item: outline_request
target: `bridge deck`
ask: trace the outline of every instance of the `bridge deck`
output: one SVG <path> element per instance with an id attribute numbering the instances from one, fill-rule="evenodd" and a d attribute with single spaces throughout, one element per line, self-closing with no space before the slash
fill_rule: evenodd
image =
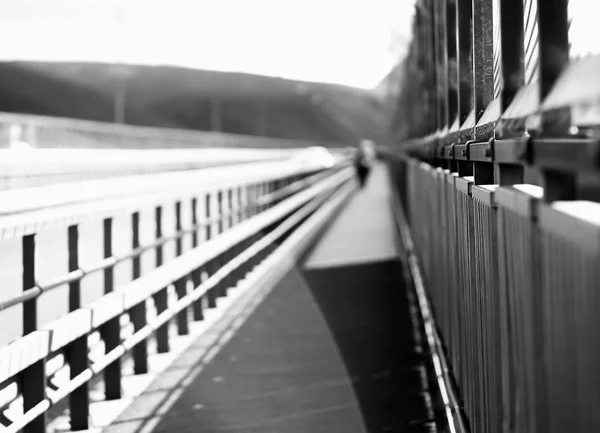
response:
<path id="1" fill-rule="evenodd" d="M 376 165 L 363 191 L 358 193 L 339 216 L 307 259 L 306 267 L 310 269 L 334 266 L 339 266 L 393 259 L 398 257 L 399 249 L 393 235 L 395 229 L 392 212 L 389 203 L 390 189 L 387 169 L 381 165 Z"/>
<path id="2" fill-rule="evenodd" d="M 303 267 L 293 269 L 272 290 L 213 358 L 206 354 L 206 339 L 199 339 L 163 374 L 105 431 L 110 433 L 212 432 L 383 432 L 388 431 L 425 432 L 431 416 L 426 409 L 422 395 L 422 361 L 416 349 L 407 296 L 388 217 L 387 190 L 386 171 L 377 167 L 367 188 L 357 194 L 324 235 Z M 362 228 L 361 232 L 352 230 L 358 223 Z M 199 365 L 204 365 L 199 371 L 189 373 Z"/>

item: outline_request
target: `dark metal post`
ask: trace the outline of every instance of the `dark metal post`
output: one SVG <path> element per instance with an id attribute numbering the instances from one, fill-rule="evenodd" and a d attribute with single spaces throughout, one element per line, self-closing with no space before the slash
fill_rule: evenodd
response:
<path id="1" fill-rule="evenodd" d="M 176 241 L 176 256 L 180 256 L 183 252 L 183 236 L 181 236 L 182 229 L 181 216 L 181 208 L 182 204 L 179 200 L 177 203 L 176 201 L 175 212 L 176 226 L 175 228 L 177 236 Z"/>
<path id="2" fill-rule="evenodd" d="M 224 225 L 223 206 L 223 193 L 222 191 L 218 191 L 217 196 L 217 202 L 218 206 L 217 210 L 218 220 L 218 234 L 222 233 L 224 229 Z"/>
<path id="3" fill-rule="evenodd" d="M 472 7 L 473 42 L 474 64 L 474 93 L 473 97 L 475 113 L 475 121 L 478 122 L 487 107 L 494 98 L 494 79 L 493 56 L 493 23 L 492 0 L 473 0 Z"/>
<path id="4" fill-rule="evenodd" d="M 550 92 L 569 60 L 568 19 L 568 0 L 537 0 L 538 10 L 538 17 L 540 53 L 540 101 L 543 101 Z M 575 199 L 577 194 L 577 180 L 575 174 L 549 170 L 542 171 L 543 178 L 544 198 L 547 201 Z M 567 109 L 549 113 L 542 113 L 542 136 L 560 137 L 566 134 L 570 125 L 570 117 Z"/>
<path id="5" fill-rule="evenodd" d="M 77 271 L 79 269 L 78 256 L 78 225 L 73 225 L 68 227 L 68 268 L 69 272 Z M 69 283 L 69 311 L 74 311 L 81 307 L 81 293 L 80 280 L 77 280 Z"/>
<path id="6" fill-rule="evenodd" d="M 179 335 L 184 335 L 189 334 L 188 313 L 188 309 L 186 308 L 177 314 L 177 326 Z M 178 299 L 181 299 L 187 295 L 187 277 L 183 277 L 175 282 L 175 291 Z M 177 201 L 175 208 L 175 220 L 176 228 L 175 226 L 176 233 L 181 233 L 182 229 L 181 214 L 181 202 Z M 180 256 L 183 252 L 183 238 L 178 235 L 176 243 L 176 256 Z"/>
<path id="7" fill-rule="evenodd" d="M 86 430 L 89 426 L 89 386 L 87 381 L 69 395 L 69 404 L 72 430 Z M 67 349 L 68 362 L 70 367 L 70 377 L 73 379 L 87 369 L 89 365 L 88 356 L 88 348 L 87 335 L 83 335 L 71 343 Z M 70 273 L 79 269 L 78 250 L 78 225 L 73 225 L 68 227 L 68 267 Z M 81 308 L 81 288 L 80 279 L 69 283 L 69 311 L 74 311 Z"/>
<path id="8" fill-rule="evenodd" d="M 22 237 L 22 254 L 23 276 L 23 292 L 36 286 L 35 276 L 36 274 L 35 256 L 35 234 L 31 234 Z M 37 329 L 37 298 L 36 298 L 23 302 L 23 332 L 25 336 Z"/>
<path id="9" fill-rule="evenodd" d="M 538 8 L 540 75 L 540 101 L 544 100 L 548 95 L 562 72 L 567 65 L 569 60 L 568 13 L 568 0 L 537 0 Z M 546 136 L 557 136 L 564 135 L 569 127 L 570 120 L 568 115 L 559 117 L 542 114 L 542 134 Z"/>
<path id="10" fill-rule="evenodd" d="M 133 348 L 134 374 L 146 374 L 148 371 L 148 358 L 147 341 L 145 340 L 139 343 Z M 139 331 L 147 325 L 147 314 L 146 301 L 142 301 L 141 303 L 133 307 L 130 312 L 130 318 L 134 327 L 134 331 Z M 139 232 L 140 226 L 140 216 L 139 211 L 132 214 L 132 248 L 137 250 L 140 246 L 140 236 Z M 137 254 L 132 260 L 132 276 L 134 280 L 140 277 L 141 273 L 141 257 Z"/>
<path id="11" fill-rule="evenodd" d="M 210 240 L 212 235 L 212 226 L 211 215 L 212 213 L 210 208 L 211 206 L 211 202 L 210 193 L 207 193 L 205 197 L 205 204 L 206 226 L 206 240 Z"/>
<path id="12" fill-rule="evenodd" d="M 234 207 L 235 209 L 233 202 L 233 189 L 231 188 L 229 189 L 228 190 L 228 202 L 227 204 L 229 217 L 229 226 L 227 227 L 231 228 L 234 224 Z"/>
<path id="13" fill-rule="evenodd" d="M 457 18 L 456 22 L 457 28 L 457 66 L 459 81 L 458 91 L 459 121 L 461 127 L 471 112 L 472 104 L 473 71 L 472 42 L 472 0 L 457 0 Z"/>
<path id="14" fill-rule="evenodd" d="M 105 385 L 105 398 L 108 400 L 121 399 L 121 364 L 120 360 L 116 360 L 105 369 L 103 373 Z M 116 317 L 111 319 L 102 327 L 101 332 L 105 345 L 105 352 L 109 352 L 117 347 L 120 343 L 120 317 Z M 109 258 L 113 256 L 112 247 L 112 218 L 108 218 L 103 221 L 104 253 L 104 258 Z M 114 291 L 114 269 L 111 265 L 104 270 L 104 294 Z"/>
<path id="15" fill-rule="evenodd" d="M 457 9 L 456 0 L 448 0 L 446 3 L 446 40 L 447 46 L 446 50 L 447 54 L 446 58 L 448 97 L 447 105 L 448 115 L 448 123 L 454 122 L 458 112 L 458 86 L 459 80 L 457 64 Z"/>
<path id="16" fill-rule="evenodd" d="M 157 353 L 167 353 L 170 349 L 169 334 L 170 322 L 168 321 L 156 330 L 155 334 L 157 349 Z M 165 287 L 158 291 L 153 296 L 157 316 L 159 315 L 168 309 L 168 289 Z M 155 209 L 155 236 L 157 240 L 163 239 L 162 220 L 162 207 L 158 205 Z M 162 266 L 163 262 L 163 249 L 161 244 L 156 247 L 156 267 Z"/>
<path id="17" fill-rule="evenodd" d="M 192 247 L 195 248 L 198 246 L 199 242 L 198 231 L 197 232 L 198 220 L 197 209 L 198 203 L 197 199 L 193 197 L 192 202 L 192 214 L 191 218 L 194 229 L 192 233 Z M 203 313 L 202 302 L 201 298 L 193 303 L 193 320 L 198 321 L 203 320 L 204 316 Z M 201 283 L 201 279 L 202 267 L 201 267 L 194 270 L 192 274 L 192 280 L 194 289 L 198 287 Z"/>
<path id="18" fill-rule="evenodd" d="M 26 412 L 35 406 L 46 398 L 46 384 L 45 359 L 35 363 L 22 371 L 19 376 L 23 398 L 23 409 Z M 23 289 L 24 291 L 32 288 L 36 285 L 35 280 L 35 234 L 23 236 L 22 241 Z M 37 328 L 37 297 L 23 303 L 23 331 L 24 335 L 34 332 Z M 45 412 L 23 428 L 23 433 L 45 433 L 46 429 L 46 416 Z"/>
<path id="19" fill-rule="evenodd" d="M 523 0 L 500 0 L 500 56 L 501 72 L 503 85 L 500 94 L 502 110 L 507 109 L 518 91 L 524 84 L 524 45 Z"/>
<path id="20" fill-rule="evenodd" d="M 192 215 L 191 215 L 193 231 L 192 232 L 192 248 L 196 248 L 198 245 L 198 232 L 197 225 L 198 227 L 197 209 L 198 203 L 197 198 L 194 197 L 192 200 L 192 205 L 191 203 L 192 209 L 191 208 Z"/>

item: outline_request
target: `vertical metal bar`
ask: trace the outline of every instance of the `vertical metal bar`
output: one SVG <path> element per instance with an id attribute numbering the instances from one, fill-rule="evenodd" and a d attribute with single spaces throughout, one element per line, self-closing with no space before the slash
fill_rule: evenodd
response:
<path id="1" fill-rule="evenodd" d="M 496 0 L 500 2 L 500 57 L 502 81 L 501 97 L 501 110 L 506 109 L 510 104 L 519 90 L 524 84 L 525 73 L 524 68 L 524 45 L 523 0 Z"/>
<path id="2" fill-rule="evenodd" d="M 223 193 L 222 191 L 218 191 L 217 196 L 217 204 L 218 226 L 218 234 L 219 234 L 223 233 L 224 227 L 223 203 Z"/>
<path id="3" fill-rule="evenodd" d="M 537 0 L 540 49 L 540 80 L 539 84 L 540 96 L 542 102 L 550 92 L 569 60 L 568 13 L 568 0 Z M 563 134 L 567 132 L 570 120 L 567 112 L 559 117 L 543 113 L 542 118 L 542 133 L 546 136 Z"/>
<path id="4" fill-rule="evenodd" d="M 210 193 L 207 193 L 205 197 L 205 204 L 206 226 L 206 240 L 210 240 L 212 236 L 212 230 L 211 213 L 212 215 L 211 208 L 211 197 Z"/>
<path id="5" fill-rule="evenodd" d="M 23 236 L 22 241 L 22 255 L 23 277 L 23 291 L 33 288 L 36 284 L 35 277 L 36 273 L 35 256 L 35 234 Z M 37 329 L 37 298 L 36 298 L 23 302 L 23 332 L 25 336 Z"/>
<path id="6" fill-rule="evenodd" d="M 26 412 L 35 406 L 46 398 L 46 383 L 45 360 L 42 360 L 30 366 L 22 371 L 19 376 L 23 398 L 23 409 Z M 23 236 L 22 241 L 23 291 L 27 290 L 35 286 L 35 273 L 36 269 L 35 262 L 35 234 Z M 37 297 L 23 303 L 23 331 L 24 335 L 34 332 L 37 328 Z M 23 428 L 23 433 L 45 433 L 46 429 L 46 416 L 45 412 Z"/>
<path id="7" fill-rule="evenodd" d="M 160 241 L 163 237 L 162 222 L 162 207 L 158 205 L 155 209 L 155 239 Z M 164 245 L 160 244 L 156 246 L 156 267 L 162 266 L 163 262 L 163 246 Z"/>
<path id="8" fill-rule="evenodd" d="M 68 268 L 69 272 L 75 271 L 79 269 L 78 254 L 79 245 L 78 238 L 78 225 L 72 225 L 68 227 Z M 80 279 L 69 283 L 69 311 L 73 311 L 81 307 L 81 294 Z"/>
<path id="9" fill-rule="evenodd" d="M 429 89 L 429 99 L 428 103 L 429 109 L 427 126 L 428 124 L 427 132 L 431 132 L 435 131 L 438 121 L 437 117 L 438 113 L 437 109 L 438 105 L 437 96 L 437 80 L 436 73 L 437 71 L 436 56 L 437 41 L 435 31 L 434 0 L 425 0 L 425 10 L 424 15 L 426 19 L 426 27 L 427 71 L 429 79 L 427 85 Z"/>
<path id="10" fill-rule="evenodd" d="M 181 209 L 182 203 L 177 200 L 175 208 L 175 215 L 176 225 L 175 229 L 177 234 L 176 243 L 176 256 L 180 256 L 183 252 L 183 237 L 179 235 L 182 230 L 181 213 Z"/>
<path id="11" fill-rule="evenodd" d="M 441 117 L 440 128 L 450 128 L 450 122 L 453 120 L 450 116 L 449 99 L 448 100 L 449 92 L 448 61 L 448 39 L 447 16 L 447 1 L 436 2 L 438 5 L 438 10 L 437 14 L 439 22 L 439 45 L 440 49 L 439 72 L 440 78 Z"/>
<path id="12" fill-rule="evenodd" d="M 169 333 L 170 327 L 170 321 L 167 322 L 158 328 L 155 333 L 157 349 L 157 353 L 167 353 L 170 349 Z M 168 308 L 168 288 L 164 287 L 153 295 L 154 304 L 158 316 Z M 155 237 L 158 241 L 163 238 L 162 218 L 162 207 L 158 205 L 155 209 Z M 158 245 L 156 248 L 156 267 L 162 266 L 164 258 L 162 245 Z"/>
<path id="13" fill-rule="evenodd" d="M 228 201 L 227 205 L 229 217 L 228 216 L 229 221 L 228 226 L 230 229 L 234 224 L 234 210 L 235 208 L 233 200 L 233 189 L 229 187 L 228 192 Z"/>
<path id="14" fill-rule="evenodd" d="M 185 335 L 189 333 L 188 315 L 189 311 L 185 308 L 177 314 L 177 326 L 179 335 Z M 174 285 L 176 294 L 179 300 L 187 294 L 187 276 L 176 281 Z M 181 201 L 177 201 L 175 208 L 175 216 L 176 232 L 179 233 L 182 231 Z M 183 252 L 183 238 L 178 236 L 176 246 L 176 255 L 180 257 Z"/>
<path id="15" fill-rule="evenodd" d="M 204 319 L 203 308 L 203 299 L 202 297 L 193 303 L 193 320 L 200 321 Z M 192 274 L 192 279 L 194 290 L 201 285 L 202 281 L 202 277 L 203 267 L 195 269 Z"/>
<path id="16" fill-rule="evenodd" d="M 193 303 L 193 320 L 198 321 L 203 320 L 204 316 L 203 314 L 202 301 L 202 297 Z M 202 267 L 194 270 L 191 276 L 194 290 L 201 284 L 201 279 Z M 197 227 L 198 223 L 197 207 L 198 203 L 196 198 L 192 198 L 192 214 L 191 218 L 193 227 Z M 195 228 L 192 234 L 192 247 L 195 248 L 198 246 L 199 240 L 198 236 L 198 232 Z"/>
<path id="17" fill-rule="evenodd" d="M 459 122 L 462 127 L 470 113 L 472 106 L 473 67 L 472 46 L 472 0 L 457 0 L 457 18 L 456 22 L 457 28 L 457 55 L 458 59 L 457 64 L 459 83 L 458 101 L 459 107 Z"/>
<path id="18" fill-rule="evenodd" d="M 493 47 L 493 23 L 492 0 L 473 0 L 472 4 L 473 48 L 474 93 L 473 97 L 476 120 L 477 123 L 490 103 L 494 98 Z"/>
<path id="19" fill-rule="evenodd" d="M 105 398 L 108 400 L 120 399 L 122 387 L 121 364 L 120 359 L 117 359 L 104 370 L 103 374 L 105 386 Z M 106 354 L 120 345 L 120 317 L 116 317 L 111 319 L 102 327 L 101 332 L 105 347 Z M 104 253 L 102 257 L 107 258 L 112 257 L 113 253 L 112 248 L 112 232 L 113 222 L 112 218 L 106 218 L 103 222 Z M 104 269 L 104 294 L 114 291 L 114 269 L 112 265 Z"/>
<path id="20" fill-rule="evenodd" d="M 148 371 L 148 358 L 147 341 L 143 340 L 133 348 L 134 374 L 146 374 Z M 144 301 L 133 307 L 130 312 L 130 317 L 134 327 L 134 331 L 138 331 L 147 325 L 147 314 L 146 301 Z M 140 216 L 139 212 L 132 213 L 132 248 L 137 250 L 140 246 Z M 140 277 L 141 273 L 141 257 L 137 254 L 132 260 L 132 276 L 134 280 Z"/>
<path id="21" fill-rule="evenodd" d="M 492 163 L 484 162 L 474 162 L 473 165 L 474 185 L 479 185 L 494 184 L 494 166 Z"/>
<path id="22" fill-rule="evenodd" d="M 207 308 L 216 308 L 216 296 L 219 288 L 217 284 L 207 292 Z M 212 277 L 218 269 L 217 258 L 213 258 L 210 262 L 207 263 L 206 267 L 209 277 Z"/>
<path id="23" fill-rule="evenodd" d="M 244 219 L 243 195 L 243 186 L 242 188 L 241 186 L 237 188 L 237 196 L 238 210 L 237 214 L 238 222 L 242 222 Z"/>
<path id="24" fill-rule="evenodd" d="M 198 201 L 197 203 L 197 198 L 193 197 L 191 205 L 192 209 L 191 208 L 192 215 L 191 215 L 193 231 L 192 232 L 192 248 L 196 248 L 198 245 L 198 232 L 197 228 L 198 222 L 197 211 Z"/>
<path id="25" fill-rule="evenodd" d="M 22 371 L 19 375 L 21 384 L 21 390 L 23 398 L 23 407 L 24 413 L 28 411 L 46 398 L 46 383 L 45 360 L 40 360 Z M 46 433 L 46 413 L 43 413 L 23 428 L 23 433 Z"/>
<path id="26" fill-rule="evenodd" d="M 447 46 L 446 50 L 447 54 L 446 64 L 447 70 L 448 101 L 447 106 L 449 123 L 454 121 L 458 113 L 458 86 L 459 80 L 457 64 L 457 7 L 456 0 L 449 0 L 446 2 L 446 40 Z"/>
<path id="27" fill-rule="evenodd" d="M 177 327 L 179 335 L 185 335 L 189 334 L 188 310 L 189 309 L 185 308 L 177 314 Z M 187 277 L 183 277 L 175 282 L 175 289 L 178 300 L 186 296 L 187 292 Z"/>
<path id="28" fill-rule="evenodd" d="M 72 430 L 86 430 L 89 426 L 89 386 L 87 381 L 72 392 L 69 396 L 69 403 L 71 423 Z M 67 356 L 70 369 L 70 376 L 72 380 L 88 368 L 88 335 L 84 335 L 71 343 L 67 349 Z M 73 225 L 68 227 L 68 268 L 69 272 L 75 271 L 79 269 L 79 248 L 78 226 Z M 75 311 L 81 307 L 81 288 L 80 279 L 69 283 L 69 311 Z"/>

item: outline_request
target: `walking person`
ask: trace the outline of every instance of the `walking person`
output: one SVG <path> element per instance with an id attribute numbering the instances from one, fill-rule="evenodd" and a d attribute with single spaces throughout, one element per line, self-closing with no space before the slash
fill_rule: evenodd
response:
<path id="1" fill-rule="evenodd" d="M 370 140 L 363 140 L 360 144 L 355 156 L 355 161 L 354 161 L 356 172 L 358 179 L 360 187 L 363 188 L 365 186 L 367 178 L 374 163 L 375 156 L 374 145 Z"/>

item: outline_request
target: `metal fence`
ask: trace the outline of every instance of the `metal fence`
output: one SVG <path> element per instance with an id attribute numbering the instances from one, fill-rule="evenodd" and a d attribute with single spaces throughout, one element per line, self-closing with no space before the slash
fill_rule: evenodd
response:
<path id="1" fill-rule="evenodd" d="M 465 422 L 471 432 L 585 432 L 600 429 L 600 420 L 593 396 L 597 392 L 600 370 L 597 330 L 600 325 L 596 314 L 600 256 L 600 204 L 589 201 L 544 201 L 544 189 L 524 183 L 511 186 L 475 185 L 471 176 L 464 177 L 408 157 L 394 161 L 407 173 L 400 190 L 408 187 L 409 221 L 425 284 L 461 403 Z"/>
<path id="2" fill-rule="evenodd" d="M 399 96 L 395 148 L 384 152 L 395 166 L 397 187 L 408 217 L 426 285 L 470 432 L 584 432 L 600 430 L 599 418 L 593 404 L 599 374 L 597 324 L 594 313 L 598 277 L 600 216 L 600 79 L 600 46 L 597 27 L 590 18 L 597 10 L 597 2 L 590 0 L 420 0 L 416 2 L 412 44 L 403 65 L 405 72 Z"/>
<path id="3" fill-rule="evenodd" d="M 103 377 L 105 399 L 120 399 L 123 358 L 130 356 L 135 374 L 145 374 L 149 368 L 148 357 L 151 347 L 160 353 L 169 351 L 173 326 L 181 336 L 188 333 L 190 320 L 203 320 L 205 310 L 211 307 L 243 278 L 254 278 L 253 284 L 258 284 L 277 269 L 276 261 L 263 268 L 258 277 L 252 270 L 264 260 L 291 261 L 300 254 L 323 225 L 349 195 L 354 187 L 352 171 L 343 160 L 331 169 L 295 165 L 286 161 L 253 164 L 233 170 L 221 169 L 218 177 L 206 170 L 162 176 L 154 183 L 141 179 L 136 186 L 133 179 L 116 191 L 108 181 L 95 181 L 92 190 L 74 185 L 60 185 L 66 194 L 53 205 L 46 203 L 40 208 L 30 204 L 34 194 L 43 195 L 44 191 L 29 191 L 21 202 L 23 209 L 9 209 L 0 216 L 3 240 L 21 239 L 23 285 L 21 294 L 0 301 L 0 314 L 22 307 L 23 335 L 0 349 L 0 408 L 5 432 L 46 432 L 46 413 L 53 406 L 68 399 L 71 429 L 80 430 L 89 428 L 90 383 L 98 377 Z M 51 228 L 67 231 L 68 273 L 50 281 L 39 281 L 35 238 Z M 80 263 L 80 226 L 91 219 L 102 224 L 101 242 L 92 246 L 102 251 L 103 260 L 87 265 Z M 45 323 L 40 322 L 40 302 L 59 287 L 67 287 L 69 313 Z M 113 217 L 117 211 L 126 212 L 130 219 L 127 235 L 131 243 L 128 251 L 118 254 L 113 248 L 117 237 L 123 237 L 124 231 L 115 232 Z M 103 275 L 102 293 L 90 302 L 85 302 L 84 280 L 95 274 Z M 149 206 L 154 209 L 151 221 L 156 237 L 149 242 L 143 242 L 141 234 L 144 221 L 140 209 Z M 166 230 L 163 217 L 169 206 L 174 206 L 174 230 Z M 128 281 L 119 280 L 116 275 L 117 266 L 124 263 L 130 268 Z M 165 259 L 165 249 L 168 242 L 175 245 L 175 258 Z M 154 262 L 148 267 L 142 258 L 147 253 L 154 255 Z"/>

